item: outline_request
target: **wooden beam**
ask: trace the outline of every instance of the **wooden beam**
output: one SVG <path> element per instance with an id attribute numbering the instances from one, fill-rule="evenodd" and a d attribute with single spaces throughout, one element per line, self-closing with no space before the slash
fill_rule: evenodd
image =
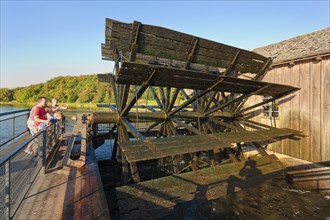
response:
<path id="1" fill-rule="evenodd" d="M 132 23 L 132 28 L 130 42 L 130 55 L 129 60 L 134 62 L 136 58 L 137 48 L 138 50 L 138 43 L 137 45 L 138 40 L 138 36 L 141 23 L 136 21 L 134 21 L 133 25 Z"/>
<path id="2" fill-rule="evenodd" d="M 261 77 L 263 77 L 265 73 L 268 69 L 269 67 L 272 63 L 272 59 L 269 57 L 263 66 L 258 72 L 255 76 L 253 80 L 259 81 Z"/>
<path id="3" fill-rule="evenodd" d="M 206 112 L 208 108 L 209 108 L 211 104 L 214 100 L 214 98 L 218 92 L 216 91 L 212 91 L 212 92 L 208 100 L 205 105 L 205 106 L 202 111 L 205 112 Z"/>
<path id="4" fill-rule="evenodd" d="M 149 86 L 149 90 L 150 90 L 153 96 L 153 97 L 156 101 L 159 107 L 164 110 L 164 106 L 163 105 L 159 99 L 153 87 L 151 86 Z"/>
<path id="5" fill-rule="evenodd" d="M 224 80 L 222 78 L 218 78 L 220 79 L 214 83 L 213 86 L 212 86 L 209 88 L 200 93 L 195 95 L 191 98 L 182 104 L 177 108 L 171 112 L 170 111 L 169 116 L 173 115 L 177 112 L 188 106 L 190 104 L 195 101 L 209 92 L 222 81 Z"/>
<path id="6" fill-rule="evenodd" d="M 237 127 L 225 122 L 219 120 L 214 118 L 211 118 L 211 120 L 215 122 L 215 123 L 231 129 L 236 131 L 240 131 L 241 130 L 237 128 Z"/>
<path id="7" fill-rule="evenodd" d="M 130 110 L 135 104 L 140 97 L 141 97 L 144 92 L 148 87 L 148 84 L 150 80 L 151 80 L 154 75 L 156 71 L 155 69 L 150 69 L 150 73 L 149 76 L 145 82 L 136 92 L 131 98 L 129 102 L 125 107 L 123 111 L 122 111 L 120 115 L 121 117 L 127 114 Z"/>
<path id="8" fill-rule="evenodd" d="M 166 111 L 169 112 L 171 111 L 174 105 L 180 90 L 178 89 L 180 88 L 175 88 L 174 92 L 172 96 L 171 102 L 170 102 L 168 107 Z"/>
<path id="9" fill-rule="evenodd" d="M 238 48 L 237 51 L 229 65 L 226 69 L 224 73 L 223 72 L 223 76 L 227 76 L 230 72 L 231 71 L 232 71 L 236 64 L 238 59 L 239 53 L 240 55 L 240 51 Z"/>
<path id="10" fill-rule="evenodd" d="M 219 106 L 215 108 L 210 110 L 210 111 L 205 114 L 208 115 L 212 113 L 222 109 L 227 106 L 233 103 L 235 103 L 239 101 L 247 98 L 253 95 L 257 95 L 260 92 L 269 87 L 269 85 L 266 85 L 253 92 L 249 94 L 247 94 L 241 95 L 241 96 L 231 100 L 226 103 Z"/>
<path id="11" fill-rule="evenodd" d="M 196 50 L 196 47 L 198 43 L 199 39 L 195 37 L 194 36 L 192 40 L 193 42 L 189 51 L 188 54 L 185 66 L 185 69 L 188 69 L 190 65 L 191 61 L 192 62 L 194 54 Z"/>
<path id="12" fill-rule="evenodd" d="M 132 135 L 138 140 L 145 140 L 145 138 L 131 123 L 126 119 L 125 118 L 121 118 L 120 120 L 121 122 Z"/>
<path id="13" fill-rule="evenodd" d="M 149 131 L 164 121 L 157 121 L 155 122 L 146 129 L 145 132 L 148 132 Z"/>
<path id="14" fill-rule="evenodd" d="M 165 105 L 165 96 L 164 92 L 163 87 L 157 87 L 159 88 L 159 92 L 161 97 L 161 101 L 163 108 L 164 112 L 166 108 Z"/>
<path id="15" fill-rule="evenodd" d="M 201 134 L 198 129 L 195 128 L 191 126 L 176 119 L 172 118 L 171 121 L 177 124 L 182 127 L 183 127 L 192 132 L 195 134 L 199 135 Z"/>
<path id="16" fill-rule="evenodd" d="M 170 87 L 166 87 L 165 102 L 165 108 L 166 112 L 169 106 L 171 93 L 171 88 Z"/>
<path id="17" fill-rule="evenodd" d="M 130 85 L 124 85 L 123 87 L 122 94 L 121 109 L 122 111 L 125 107 L 128 99 L 129 93 Z"/>

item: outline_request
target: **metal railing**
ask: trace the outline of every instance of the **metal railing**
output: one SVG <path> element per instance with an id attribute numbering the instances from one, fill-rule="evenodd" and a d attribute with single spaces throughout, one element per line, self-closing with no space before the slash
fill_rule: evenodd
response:
<path id="1" fill-rule="evenodd" d="M 13 111 L 2 113 L 0 113 L 0 129 L 2 133 L 1 136 L 0 144 L 0 148 L 5 145 L 11 142 L 14 142 L 16 139 L 29 132 L 26 123 L 27 120 L 29 115 L 30 109 L 23 109 L 21 110 Z M 12 121 L 12 123 L 9 122 Z"/>
<path id="2" fill-rule="evenodd" d="M 46 167 L 46 161 L 49 154 L 55 147 L 59 140 L 61 135 L 64 131 L 57 122 L 55 125 L 49 126 L 45 129 L 39 131 L 27 140 L 17 145 L 15 149 L 0 159 L 0 219 L 11 219 L 14 215 L 35 179 L 40 172 L 40 170 Z M 29 154 L 24 151 L 28 148 L 32 150 L 32 154 Z"/>

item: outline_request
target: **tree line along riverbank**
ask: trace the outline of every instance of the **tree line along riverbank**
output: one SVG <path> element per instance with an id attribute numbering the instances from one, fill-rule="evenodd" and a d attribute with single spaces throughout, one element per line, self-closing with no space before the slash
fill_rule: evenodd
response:
<path id="1" fill-rule="evenodd" d="M 40 96 L 44 96 L 49 99 L 53 98 L 57 98 L 59 101 L 59 103 L 70 103 L 71 106 L 82 107 L 86 104 L 83 103 L 109 103 L 114 101 L 110 93 L 110 85 L 106 83 L 102 83 L 98 82 L 96 73 L 91 75 L 71 76 L 61 76 L 53 78 L 49 80 L 44 83 L 40 83 L 24 87 L 18 87 L 13 89 L 7 88 L 0 88 L 0 103 L 12 104 L 17 105 L 21 104 L 28 105 L 34 105 L 36 100 Z"/>
<path id="2" fill-rule="evenodd" d="M 90 74 L 92 75 L 70 76 L 61 76 L 53 78 L 45 82 L 24 87 L 19 87 L 11 89 L 9 88 L 0 88 L 0 104 L 5 105 L 25 106 L 30 107 L 34 106 L 38 97 L 43 96 L 50 100 L 53 98 L 57 98 L 59 100 L 59 104 L 69 103 L 69 108 L 80 109 L 99 109 L 96 104 L 103 103 L 115 103 L 115 98 L 111 93 L 110 84 L 99 82 L 97 78 L 97 74 Z M 150 104 L 148 105 L 156 104 L 155 100 L 153 100 L 151 92 L 147 90 L 138 101 L 139 104 Z M 185 97 L 178 97 L 178 101 L 183 100 Z M 158 88 L 154 88 L 156 92 L 159 96 L 159 92 Z M 135 93 L 132 89 L 131 93 Z"/>

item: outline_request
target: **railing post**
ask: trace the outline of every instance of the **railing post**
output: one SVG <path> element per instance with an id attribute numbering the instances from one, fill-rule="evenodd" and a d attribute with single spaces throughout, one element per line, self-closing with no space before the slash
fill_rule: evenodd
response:
<path id="1" fill-rule="evenodd" d="M 62 124 L 63 128 L 61 128 L 61 134 L 65 133 L 66 129 L 66 116 L 63 116 L 62 119 Z"/>
<path id="2" fill-rule="evenodd" d="M 29 113 L 31 112 L 27 112 L 26 115 L 26 122 L 27 122 L 29 118 Z M 25 123 L 26 129 L 26 131 L 30 131 L 29 130 L 27 123 Z"/>
<path id="3" fill-rule="evenodd" d="M 4 215 L 4 219 L 10 219 L 10 210 L 11 212 L 10 205 L 10 159 L 8 159 L 5 164 L 5 206 Z"/>
<path id="4" fill-rule="evenodd" d="M 46 173 L 46 152 L 47 136 L 47 128 L 45 128 L 39 136 L 38 139 L 39 147 L 38 145 L 39 153 L 38 151 L 39 159 L 38 161 L 42 163 L 42 168 L 45 175 Z M 40 158 L 41 156 L 41 160 Z"/>
<path id="5" fill-rule="evenodd" d="M 15 112 L 13 115 L 13 123 L 12 136 L 12 141 L 15 142 L 15 137 L 14 139 L 15 135 L 15 123 L 16 125 L 15 120 Z"/>

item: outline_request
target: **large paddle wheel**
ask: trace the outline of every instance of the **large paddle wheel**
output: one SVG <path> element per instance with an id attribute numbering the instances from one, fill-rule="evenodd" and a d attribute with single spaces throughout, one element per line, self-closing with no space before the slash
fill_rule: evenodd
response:
<path id="1" fill-rule="evenodd" d="M 129 24 L 106 18 L 106 40 L 102 47 L 103 59 L 115 61 L 115 68 L 112 74 L 98 74 L 99 81 L 111 83 L 111 92 L 115 99 L 115 104 L 108 105 L 110 112 L 97 112 L 93 114 L 90 121 L 93 129 L 92 133 L 94 140 L 101 136 L 97 132 L 97 124 L 106 123 L 112 124 L 112 128 L 108 134 L 113 140 L 113 147 L 112 156 L 122 164 L 121 174 L 123 183 L 127 183 L 131 178 L 137 182 L 145 180 L 141 167 L 148 161 L 154 162 L 160 170 L 170 174 L 180 173 L 207 167 L 219 166 L 223 164 L 248 160 L 243 153 L 244 149 L 253 147 L 257 149 L 263 161 L 272 160 L 265 150 L 262 144 L 296 136 L 301 132 L 288 129 L 274 127 L 256 122 L 252 120 L 249 113 L 254 110 L 294 92 L 298 89 L 290 86 L 260 82 L 271 63 L 271 59 L 252 52 L 197 37 L 164 28 L 134 22 Z M 253 96 L 260 96 L 267 97 L 262 101 L 246 107 L 246 100 Z"/>

